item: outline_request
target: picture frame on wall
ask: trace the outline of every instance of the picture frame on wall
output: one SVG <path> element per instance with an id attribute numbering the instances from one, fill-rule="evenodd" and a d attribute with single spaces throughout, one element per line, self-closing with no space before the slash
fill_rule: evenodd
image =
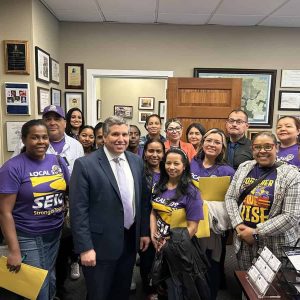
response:
<path id="1" fill-rule="evenodd" d="M 286 113 L 288 114 L 281 113 L 277 115 L 279 116 L 278 117 L 277 120 L 282 117 L 289 117 L 290 116 L 295 117 L 300 120 L 300 113 L 297 115 Z"/>
<path id="2" fill-rule="evenodd" d="M 133 106 L 116 105 L 114 105 L 114 115 L 119 116 L 123 118 L 132 119 L 133 117 Z"/>
<path id="3" fill-rule="evenodd" d="M 278 110 L 293 111 L 300 111 L 300 91 L 285 91 L 281 90 L 283 91 L 279 91 L 279 97 Z"/>
<path id="4" fill-rule="evenodd" d="M 51 104 L 50 97 L 50 90 L 46 88 L 41 87 L 37 87 L 37 91 L 38 107 L 38 113 L 41 114 L 42 114 L 45 107 L 50 105 Z"/>
<path id="5" fill-rule="evenodd" d="M 5 95 L 6 111 L 8 115 L 30 115 L 30 84 L 28 83 L 22 83 L 18 82 L 16 83 L 10 82 L 6 82 L 5 85 Z"/>
<path id="6" fill-rule="evenodd" d="M 138 122 L 141 123 L 145 123 L 148 116 L 149 116 L 153 113 L 152 112 L 144 111 L 139 111 L 138 118 Z"/>
<path id="7" fill-rule="evenodd" d="M 259 131 L 255 130 L 248 130 L 247 133 L 247 137 L 252 141 L 254 140 L 252 139 L 256 136 L 255 135 L 259 133 Z"/>
<path id="8" fill-rule="evenodd" d="M 65 109 L 66 113 L 72 108 L 79 108 L 83 113 L 83 92 L 65 92 Z"/>
<path id="9" fill-rule="evenodd" d="M 158 104 L 158 114 L 161 119 L 164 119 L 165 117 L 166 110 L 165 108 L 166 106 L 165 101 L 159 101 Z"/>
<path id="10" fill-rule="evenodd" d="M 300 88 L 300 70 L 282 70 L 281 73 L 281 88 Z"/>
<path id="11" fill-rule="evenodd" d="M 99 99 L 97 99 L 97 120 L 100 120 L 101 118 L 101 113 L 102 105 L 102 101 Z"/>
<path id="12" fill-rule="evenodd" d="M 46 83 L 49 83 L 50 81 L 50 54 L 45 51 L 42 49 L 36 46 L 35 49 L 35 54 L 36 74 L 36 80 L 39 81 Z"/>
<path id="13" fill-rule="evenodd" d="M 138 109 L 149 110 L 154 110 L 154 106 L 155 98 L 153 97 L 139 97 L 139 100 Z"/>
<path id="14" fill-rule="evenodd" d="M 28 41 L 18 40 L 4 40 L 4 47 L 5 69 L 5 73 L 12 74 L 16 74 L 29 75 L 30 73 L 30 68 L 29 49 L 29 45 Z"/>
<path id="15" fill-rule="evenodd" d="M 56 83 L 54 84 L 59 84 L 60 80 L 59 63 L 58 61 L 52 58 L 50 58 L 51 60 L 51 65 L 50 63 L 51 69 L 50 67 L 51 71 L 50 73 L 51 75 L 51 82 Z"/>
<path id="16" fill-rule="evenodd" d="M 276 80 L 277 70 L 263 69 L 242 69 L 220 68 L 194 68 L 194 77 L 201 78 L 242 78 L 242 90 L 241 109 L 247 113 L 249 117 L 248 119 L 250 127 L 265 128 L 270 128 L 272 127 Z"/>
<path id="17" fill-rule="evenodd" d="M 7 121 L 6 124 L 6 128 L 7 146 L 7 150 L 8 152 L 12 152 L 16 149 L 17 145 L 20 143 L 21 137 L 21 132 L 22 126 L 27 122 L 11 121 Z"/>
<path id="18" fill-rule="evenodd" d="M 65 66 L 65 88 L 68 89 L 79 89 L 83 90 L 84 88 L 84 65 L 79 63 L 66 63 Z"/>
<path id="19" fill-rule="evenodd" d="M 52 88 L 51 89 L 51 104 L 57 106 L 61 106 L 59 107 L 63 106 L 61 104 L 61 91 L 60 89 Z"/>

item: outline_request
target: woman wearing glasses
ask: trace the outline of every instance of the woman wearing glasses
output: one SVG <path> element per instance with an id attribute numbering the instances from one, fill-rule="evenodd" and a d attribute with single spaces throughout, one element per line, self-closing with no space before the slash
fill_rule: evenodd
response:
<path id="1" fill-rule="evenodd" d="M 196 152 L 192 144 L 181 141 L 182 134 L 183 132 L 183 128 L 181 123 L 178 119 L 174 118 L 170 119 L 166 122 L 165 127 L 167 140 L 165 143 L 165 147 L 167 151 L 171 148 L 179 148 L 185 152 L 190 162 L 192 159 L 196 154 Z"/>
<path id="2" fill-rule="evenodd" d="M 198 182 L 199 178 L 208 177 L 233 177 L 235 172 L 233 168 L 225 163 L 226 141 L 224 133 L 220 129 L 215 128 L 208 130 L 204 136 L 200 145 L 200 150 L 192 160 L 190 166 L 192 179 Z M 208 271 L 208 275 L 210 280 L 211 299 L 216 299 L 220 284 L 221 272 L 223 269 L 221 262 L 221 256 L 223 249 L 226 245 L 226 239 L 221 239 L 228 227 L 225 226 L 230 224 L 225 206 L 224 205 L 224 197 L 218 201 L 208 201 L 204 198 L 209 208 L 211 219 L 215 218 L 216 222 L 212 222 L 210 228 L 210 238 L 203 238 L 200 240 L 203 248 L 210 263 L 210 267 Z M 218 215 L 214 213 L 218 211 Z"/>
<path id="3" fill-rule="evenodd" d="M 300 120 L 293 116 L 284 116 L 278 119 L 276 130 L 276 134 L 280 142 L 279 150 L 277 154 L 278 160 L 287 162 L 289 164 L 296 165 L 300 171 L 300 159 L 298 154 L 300 150 Z"/>
<path id="4" fill-rule="evenodd" d="M 282 246 L 294 246 L 298 237 L 297 231 L 300 214 L 300 173 L 292 166 L 285 164 L 276 163 L 277 142 L 275 136 L 269 132 L 261 132 L 254 137 L 252 148 L 254 160 L 245 162 L 239 166 L 228 190 L 225 199 L 226 206 L 232 225 L 235 230 L 234 237 L 234 244 L 240 269 L 247 270 L 251 265 L 252 260 L 257 254 L 257 249 L 267 246 L 275 255 L 279 259 L 283 258 Z M 261 183 L 257 181 L 260 177 Z"/>

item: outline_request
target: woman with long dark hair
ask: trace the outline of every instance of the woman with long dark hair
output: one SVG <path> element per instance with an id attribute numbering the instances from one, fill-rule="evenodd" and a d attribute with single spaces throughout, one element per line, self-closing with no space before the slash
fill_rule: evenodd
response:
<path id="1" fill-rule="evenodd" d="M 185 211 L 186 229 L 189 239 L 193 237 L 197 231 L 199 221 L 203 218 L 202 202 L 199 191 L 191 182 L 189 161 L 184 151 L 177 148 L 170 148 L 166 153 L 160 165 L 160 180 L 154 188 L 154 194 L 152 198 L 152 209 L 150 219 L 151 239 L 156 251 L 161 251 L 172 241 L 171 226 L 170 221 L 175 210 L 183 209 Z M 178 293 L 177 286 L 172 276 L 166 280 L 168 287 L 168 299 L 177 299 Z M 180 257 L 176 258 L 172 257 L 177 261 L 181 261 Z M 182 289 L 179 293 L 185 292 Z"/>
<path id="2" fill-rule="evenodd" d="M 84 117 L 82 111 L 78 108 L 72 108 L 67 112 L 66 117 L 66 126 L 65 130 L 66 134 L 78 140 L 79 136 L 79 132 L 81 128 L 85 125 Z"/>
<path id="3" fill-rule="evenodd" d="M 148 199 L 151 200 L 152 196 L 152 190 L 154 185 L 158 183 L 160 176 L 160 163 L 165 153 L 165 149 L 164 144 L 160 139 L 155 138 L 151 138 L 146 141 L 144 148 L 143 154 L 144 166 L 144 172 L 147 185 L 147 193 L 149 194 Z M 143 252 L 140 252 L 140 272 L 143 284 L 144 291 L 148 295 L 147 300 L 156 300 L 158 296 L 156 291 L 154 287 L 150 285 L 150 280 L 149 276 L 155 255 L 155 249 L 153 245 L 154 244 L 150 244 L 147 250 Z M 149 207 L 151 204 L 149 202 Z"/>

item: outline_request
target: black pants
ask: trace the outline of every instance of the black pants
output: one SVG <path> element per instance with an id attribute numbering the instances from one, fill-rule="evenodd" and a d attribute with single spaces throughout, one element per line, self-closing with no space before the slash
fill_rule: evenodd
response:
<path id="1" fill-rule="evenodd" d="M 142 281 L 144 291 L 148 294 L 154 293 L 155 291 L 152 286 L 149 285 L 150 281 L 149 275 L 150 275 L 151 270 L 155 255 L 155 251 L 156 251 L 152 243 L 150 243 L 148 249 L 144 252 L 139 251 L 140 259 L 140 273 Z"/>
<path id="2" fill-rule="evenodd" d="M 78 255 L 75 254 L 73 250 L 74 246 L 73 245 L 73 241 L 71 231 L 68 227 L 64 227 L 62 232 L 62 236 L 60 242 L 60 246 L 56 262 L 56 284 L 57 294 L 58 296 L 62 296 L 64 292 L 64 285 L 65 281 L 69 275 L 69 264 L 68 262 L 70 258 L 72 262 L 79 260 L 78 259 Z"/>
<path id="3" fill-rule="evenodd" d="M 136 257 L 135 236 L 135 224 L 128 230 L 124 229 L 124 242 L 122 254 L 118 260 L 97 260 L 95 267 L 82 267 L 88 292 L 87 299 L 90 300 L 125 300 L 129 299 L 131 281 Z"/>

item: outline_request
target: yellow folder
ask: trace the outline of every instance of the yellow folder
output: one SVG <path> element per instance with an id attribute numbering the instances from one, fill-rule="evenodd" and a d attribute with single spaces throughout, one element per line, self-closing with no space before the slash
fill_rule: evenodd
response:
<path id="1" fill-rule="evenodd" d="M 38 295 L 44 281 L 47 275 L 48 271 L 46 270 L 35 267 L 22 263 L 20 271 L 18 273 L 10 272 L 7 268 L 7 258 L 3 256 L 0 259 L 0 287 L 2 287 L 17 294 L 29 299 L 36 299 Z"/>
<path id="2" fill-rule="evenodd" d="M 225 176 L 221 177 L 201 177 L 199 178 L 198 187 L 200 191 L 201 197 L 203 200 L 210 201 L 224 201 L 225 197 L 225 195 L 229 187 L 231 178 L 230 176 Z"/>
<path id="3" fill-rule="evenodd" d="M 209 217 L 208 212 L 208 207 L 206 203 L 203 204 L 203 209 L 204 219 L 199 221 L 197 233 L 195 235 L 199 238 L 210 237 Z M 172 212 L 172 216 L 171 220 L 170 225 L 171 228 L 182 227 L 187 227 L 186 214 L 185 209 L 183 208 L 181 209 L 175 210 Z"/>

